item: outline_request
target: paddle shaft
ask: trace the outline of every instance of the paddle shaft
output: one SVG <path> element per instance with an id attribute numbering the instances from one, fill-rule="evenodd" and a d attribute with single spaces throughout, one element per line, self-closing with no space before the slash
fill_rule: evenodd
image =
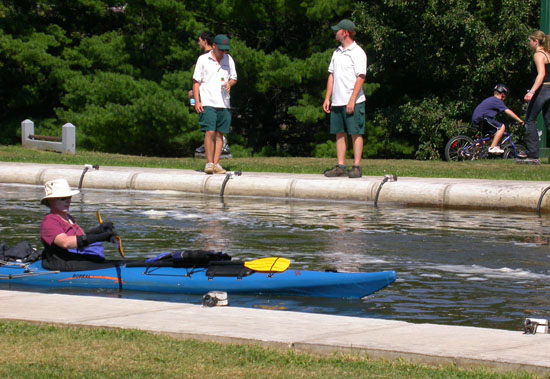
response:
<path id="1" fill-rule="evenodd" d="M 112 238 L 111 242 L 116 243 L 118 248 L 118 250 L 122 258 L 125 258 L 122 243 L 121 237 L 117 235 L 116 235 Z M 95 212 L 99 223 L 102 224 L 103 222 L 100 211 L 99 210 Z M 113 240 L 114 238 L 114 242 Z"/>

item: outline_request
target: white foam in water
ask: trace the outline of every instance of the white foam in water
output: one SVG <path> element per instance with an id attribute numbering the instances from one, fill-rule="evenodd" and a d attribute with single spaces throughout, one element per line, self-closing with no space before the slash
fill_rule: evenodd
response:
<path id="1" fill-rule="evenodd" d="M 166 217 L 168 214 L 168 212 L 164 211 L 150 210 L 146 210 L 148 211 L 143 212 L 143 215 L 147 216 L 150 218 L 157 218 Z"/>
<path id="2" fill-rule="evenodd" d="M 530 243 L 523 242 L 514 242 L 514 245 L 518 246 L 527 247 L 535 247 L 540 246 L 543 244 L 539 243 L 528 242 Z"/>
<path id="3" fill-rule="evenodd" d="M 177 220 L 192 219 L 196 219 L 201 218 L 201 215 L 193 213 L 182 213 L 174 211 L 165 211 L 152 210 L 148 210 L 141 213 L 151 219 L 155 219 L 168 218 Z"/>
<path id="4" fill-rule="evenodd" d="M 499 268 L 495 269 L 476 265 L 440 265 L 435 267 L 435 269 L 448 272 L 452 272 L 462 276 L 462 274 L 479 275 L 489 278 L 529 279 L 546 280 L 550 280 L 550 275 L 539 274 L 526 270 L 520 268 L 516 269 L 512 269 L 507 267 Z M 472 278 L 468 278 L 468 280 L 472 280 Z"/>
<path id="5" fill-rule="evenodd" d="M 424 277 L 437 278 L 441 278 L 441 275 L 437 274 L 422 274 L 419 276 Z"/>
<path id="6" fill-rule="evenodd" d="M 179 219 L 197 219 L 201 217 L 200 215 L 191 213 L 189 214 L 178 214 L 174 216 L 174 218 Z"/>

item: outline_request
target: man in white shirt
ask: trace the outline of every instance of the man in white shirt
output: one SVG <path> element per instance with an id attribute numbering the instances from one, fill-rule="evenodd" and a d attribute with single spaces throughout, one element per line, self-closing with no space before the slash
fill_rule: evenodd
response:
<path id="1" fill-rule="evenodd" d="M 198 36 L 197 43 L 199 47 L 199 48 L 203 53 L 207 53 L 213 49 L 212 45 L 213 43 L 214 35 L 213 33 L 208 31 L 203 31 L 205 32 L 201 32 Z M 188 90 L 188 94 L 190 101 L 191 106 L 195 106 L 195 101 L 193 93 L 193 90 Z"/>
<path id="2" fill-rule="evenodd" d="M 338 177 L 361 178 L 362 170 L 360 166 L 363 148 L 363 137 L 365 126 L 365 96 L 362 89 L 366 74 L 367 66 L 367 58 L 365 52 L 355 41 L 356 32 L 354 22 L 344 19 L 331 28 L 335 31 L 335 39 L 341 44 L 333 54 L 330 63 L 326 94 L 323 105 L 323 110 L 330 115 L 330 133 L 336 135 L 336 148 L 338 164 L 332 169 L 325 171 L 324 175 L 328 177 Z M 351 170 L 347 171 L 345 163 L 345 158 L 347 147 L 347 137 L 348 133 L 352 138 L 354 157 L 354 162 Z"/>
<path id="3" fill-rule="evenodd" d="M 223 135 L 228 133 L 231 125 L 230 98 L 231 87 L 237 83 L 237 75 L 233 59 L 227 52 L 229 48 L 229 38 L 224 35 L 217 35 L 213 42 L 213 49 L 199 57 L 193 75 L 193 94 L 195 101 L 195 109 L 199 116 L 199 124 L 205 133 L 204 145 L 207 162 L 204 170 L 206 174 L 225 174 L 226 172 L 219 163 L 223 145 Z"/>

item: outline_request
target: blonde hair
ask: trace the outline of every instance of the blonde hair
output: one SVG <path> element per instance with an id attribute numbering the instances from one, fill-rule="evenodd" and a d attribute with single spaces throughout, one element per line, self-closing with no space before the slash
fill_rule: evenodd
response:
<path id="1" fill-rule="evenodd" d="M 530 39 L 538 41 L 540 46 L 547 52 L 550 52 L 550 35 L 546 35 L 543 31 L 539 30 L 537 30 L 529 36 Z"/>

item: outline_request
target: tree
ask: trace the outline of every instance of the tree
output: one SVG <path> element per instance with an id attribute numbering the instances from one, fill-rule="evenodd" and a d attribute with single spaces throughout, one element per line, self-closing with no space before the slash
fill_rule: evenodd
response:
<path id="1" fill-rule="evenodd" d="M 63 123 L 70 122 L 76 125 L 79 146 L 102 151 L 155 155 L 190 155 L 202 139 L 195 112 L 188 106 L 187 92 L 191 87 L 192 72 L 199 52 L 195 38 L 203 30 L 226 34 L 231 38 L 231 53 L 237 65 L 238 82 L 232 91 L 233 121 L 229 141 L 243 145 L 241 151 L 265 154 L 309 156 L 331 152 L 328 119 L 321 108 L 331 53 L 337 46 L 331 26 L 343 18 L 352 18 L 358 27 L 358 42 L 367 52 L 369 63 L 367 78 L 367 141 L 364 152 L 366 156 L 389 157 L 409 157 L 415 149 L 417 158 L 438 158 L 446 137 L 468 122 L 473 106 L 488 95 L 496 82 L 507 82 L 516 100 L 508 104 L 515 110 L 519 109 L 530 57 L 525 42 L 530 25 L 538 25 L 539 0 L 378 0 L 357 2 L 350 0 L 208 0 L 192 3 L 176 0 L 135 0 L 128 2 L 112 0 L 6 0 L 0 4 L 0 143 L 16 143 L 20 122 L 27 118 L 33 119 L 40 134 L 58 134 Z"/>
<path id="2" fill-rule="evenodd" d="M 60 99 L 63 95 L 62 83 L 74 74 L 64 56 L 65 52 L 86 37 L 116 27 L 118 18 L 109 9 L 113 2 L 96 0 L 74 0 L 70 1 L 56 0 L 5 0 L 0 7 L 0 143 L 16 143 L 20 122 L 26 118 L 32 118 L 44 129 L 53 129 L 55 124 L 59 134 L 61 129 L 54 111 L 60 104 Z"/>
<path id="3" fill-rule="evenodd" d="M 400 1 L 390 0 L 379 0 L 375 2 L 362 2 L 357 4 L 354 15 L 361 31 L 369 35 L 372 48 L 370 74 L 374 81 L 380 83 L 380 87 L 373 99 L 376 103 L 376 116 L 379 123 L 385 120 L 389 125 L 393 125 L 392 136 L 404 135 L 417 140 L 418 149 L 416 154 L 417 158 L 438 159 L 446 137 L 456 132 L 458 127 L 469 122 L 474 106 L 483 98 L 492 95 L 492 88 L 496 83 L 504 82 L 509 84 L 517 100 L 510 103 L 516 110 L 520 108 L 519 100 L 523 95 L 522 90 L 528 83 L 526 76 L 530 56 L 525 42 L 530 30 L 529 25 L 537 25 L 539 2 L 534 0 L 480 1 L 454 0 L 450 1 L 434 0 Z"/>

